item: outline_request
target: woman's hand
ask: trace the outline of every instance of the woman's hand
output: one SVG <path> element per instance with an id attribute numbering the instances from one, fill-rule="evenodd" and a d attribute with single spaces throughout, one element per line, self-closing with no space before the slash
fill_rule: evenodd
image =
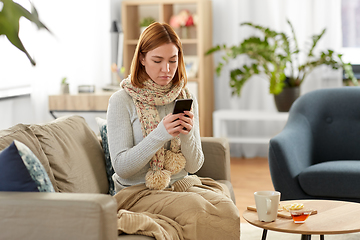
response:
<path id="1" fill-rule="evenodd" d="M 194 117 L 193 113 L 189 111 L 185 111 L 184 113 L 175 114 L 171 114 L 171 113 L 164 117 L 163 122 L 164 125 L 167 131 L 171 136 L 175 137 L 179 135 L 180 133 L 184 134 L 188 134 L 191 130 L 193 126 L 193 117 Z"/>
<path id="2" fill-rule="evenodd" d="M 191 130 L 193 127 L 193 120 L 194 114 L 192 112 L 188 111 L 184 111 L 184 113 L 180 115 L 180 120 L 182 120 L 182 126 L 186 129 L 181 129 L 184 130 L 180 133 L 187 134 L 191 131 Z"/>

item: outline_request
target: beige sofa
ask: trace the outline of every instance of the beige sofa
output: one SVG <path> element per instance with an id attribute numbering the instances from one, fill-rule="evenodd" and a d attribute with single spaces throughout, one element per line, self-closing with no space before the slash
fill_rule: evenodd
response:
<path id="1" fill-rule="evenodd" d="M 19 124 L 4 130 L 0 130 L 0 151 L 7 147 L 15 139 L 23 143 L 30 148 L 43 165 L 57 193 L 23 192 L 0 192 L 0 239 L 33 239 L 40 240 L 55 239 L 80 240 L 100 239 L 104 240 L 109 239 L 154 239 L 149 237 L 133 235 L 117 235 L 117 208 L 115 199 L 108 194 L 109 188 L 108 178 L 106 174 L 104 153 L 99 138 L 89 127 L 83 118 L 79 116 L 66 116 L 45 124 Z M 235 200 L 230 180 L 230 161 L 228 144 L 225 138 L 202 138 L 202 145 L 205 156 L 205 165 L 198 171 L 197 176 L 210 177 L 227 185 L 234 202 Z"/>

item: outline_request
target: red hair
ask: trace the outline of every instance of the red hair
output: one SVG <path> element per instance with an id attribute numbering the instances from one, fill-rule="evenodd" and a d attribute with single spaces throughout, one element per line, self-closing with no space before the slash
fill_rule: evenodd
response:
<path id="1" fill-rule="evenodd" d="M 146 28 L 144 32 L 141 35 L 135 51 L 131 66 L 131 79 L 132 85 L 142 88 L 143 84 L 142 83 L 150 78 L 146 72 L 144 66 L 140 63 L 141 55 L 145 56 L 150 51 L 160 46 L 165 44 L 172 43 L 176 45 L 178 49 L 178 67 L 172 81 L 175 85 L 179 84 L 182 79 L 185 87 L 187 82 L 187 78 L 186 74 L 185 65 L 183 58 L 183 54 L 182 45 L 180 39 L 172 28 L 166 23 L 162 23 L 154 22 Z"/>

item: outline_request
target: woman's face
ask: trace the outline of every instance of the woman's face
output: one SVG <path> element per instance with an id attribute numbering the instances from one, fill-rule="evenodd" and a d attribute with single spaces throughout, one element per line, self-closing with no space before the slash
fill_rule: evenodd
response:
<path id="1" fill-rule="evenodd" d="M 177 46 L 173 43 L 169 43 L 160 46 L 148 52 L 145 56 L 141 56 L 141 63 L 145 68 L 146 72 L 154 82 L 160 85 L 164 86 L 171 82 L 175 74 L 178 67 L 178 50 Z"/>

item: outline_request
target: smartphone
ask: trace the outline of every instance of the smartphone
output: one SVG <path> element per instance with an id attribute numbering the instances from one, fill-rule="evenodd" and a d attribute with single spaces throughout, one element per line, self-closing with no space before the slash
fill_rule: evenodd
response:
<path id="1" fill-rule="evenodd" d="M 185 111 L 190 111 L 192 104 L 193 100 L 191 99 L 178 99 L 176 100 L 175 101 L 175 106 L 174 104 L 173 114 L 183 113 Z"/>
<path id="2" fill-rule="evenodd" d="M 191 109 L 192 104 L 193 100 L 191 99 L 179 99 L 175 100 L 175 106 L 174 104 L 173 114 L 183 113 L 185 111 L 190 111 Z M 184 130 L 186 130 L 185 126 L 183 129 Z"/>

